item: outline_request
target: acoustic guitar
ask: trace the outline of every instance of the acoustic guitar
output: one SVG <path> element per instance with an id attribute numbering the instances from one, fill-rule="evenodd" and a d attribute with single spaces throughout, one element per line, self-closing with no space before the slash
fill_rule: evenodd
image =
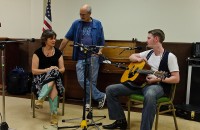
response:
<path id="1" fill-rule="evenodd" d="M 126 69 L 121 78 L 121 83 L 125 82 L 126 81 L 133 81 L 134 83 L 135 84 L 140 86 L 146 82 L 146 75 L 151 74 L 152 74 L 161 79 L 163 79 L 167 77 L 168 75 L 168 73 L 163 71 L 154 71 L 150 70 L 150 66 L 144 61 L 140 62 L 134 62 L 130 63 L 128 67 L 126 67 Z"/>

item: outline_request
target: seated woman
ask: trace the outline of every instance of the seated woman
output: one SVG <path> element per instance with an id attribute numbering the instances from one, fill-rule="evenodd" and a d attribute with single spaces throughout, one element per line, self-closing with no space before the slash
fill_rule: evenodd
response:
<path id="1" fill-rule="evenodd" d="M 62 81 L 62 74 L 65 71 L 64 64 L 63 56 L 61 51 L 54 47 L 56 42 L 56 33 L 52 30 L 46 30 L 42 33 L 41 38 L 41 40 L 42 46 L 35 51 L 32 58 L 32 72 L 34 76 L 33 80 L 33 84 L 35 89 L 34 91 L 38 98 L 36 102 L 36 107 L 42 108 L 44 100 L 48 95 L 49 101 L 51 117 L 50 122 L 53 125 L 57 125 L 58 121 L 57 113 L 58 101 L 58 95 L 61 96 L 64 91 L 64 87 Z"/>

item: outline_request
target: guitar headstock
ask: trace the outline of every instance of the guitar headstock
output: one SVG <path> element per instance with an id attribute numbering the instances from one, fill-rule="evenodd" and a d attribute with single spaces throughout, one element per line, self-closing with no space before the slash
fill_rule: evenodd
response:
<path id="1" fill-rule="evenodd" d="M 166 72 L 164 71 L 155 71 L 153 74 L 157 77 L 163 79 L 164 79 L 170 75 Z"/>

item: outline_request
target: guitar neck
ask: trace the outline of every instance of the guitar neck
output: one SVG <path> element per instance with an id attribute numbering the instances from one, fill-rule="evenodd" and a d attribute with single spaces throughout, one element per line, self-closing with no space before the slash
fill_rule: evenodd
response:
<path id="1" fill-rule="evenodd" d="M 150 74 L 154 74 L 155 71 L 149 70 L 137 70 L 138 73 L 143 74 L 147 74 L 145 75 Z"/>

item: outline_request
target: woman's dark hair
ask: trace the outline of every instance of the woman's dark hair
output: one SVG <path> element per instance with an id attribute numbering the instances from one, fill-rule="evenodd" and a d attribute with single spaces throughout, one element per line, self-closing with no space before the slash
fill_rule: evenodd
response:
<path id="1" fill-rule="evenodd" d="M 52 30 L 44 30 L 41 36 L 41 42 L 42 46 L 45 46 L 45 42 L 46 42 L 48 38 L 52 38 L 55 37 L 56 39 L 57 34 Z"/>
<path id="2" fill-rule="evenodd" d="M 161 43 L 163 43 L 164 39 L 165 41 L 165 36 L 164 32 L 160 29 L 153 29 L 155 30 L 150 30 L 148 33 L 152 34 L 154 37 L 157 36 L 158 36 Z"/>

